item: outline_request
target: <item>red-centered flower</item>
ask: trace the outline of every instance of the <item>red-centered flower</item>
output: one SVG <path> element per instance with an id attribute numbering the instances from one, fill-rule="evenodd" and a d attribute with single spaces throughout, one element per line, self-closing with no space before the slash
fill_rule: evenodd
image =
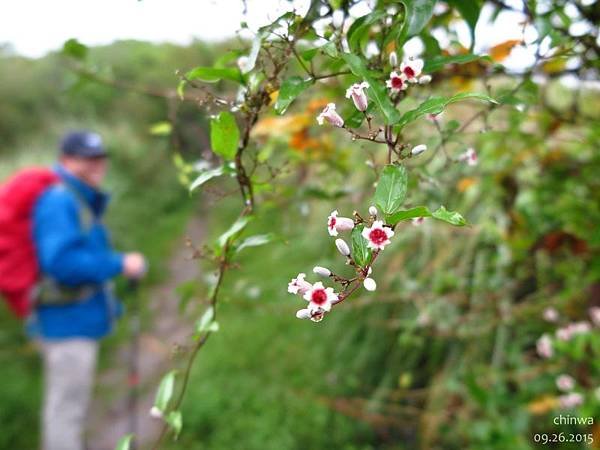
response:
<path id="1" fill-rule="evenodd" d="M 328 231 L 330 236 L 337 236 L 339 231 L 346 231 L 354 229 L 354 222 L 352 219 L 344 217 L 338 217 L 338 211 L 334 210 L 328 217 L 327 225 Z"/>
<path id="2" fill-rule="evenodd" d="M 408 86 L 406 78 L 404 74 L 399 74 L 393 70 L 390 74 L 390 78 L 386 81 L 386 85 L 394 94 L 401 91 L 407 89 Z"/>
<path id="3" fill-rule="evenodd" d="M 315 282 L 311 289 L 304 294 L 304 298 L 309 302 L 308 309 L 312 311 L 317 311 L 320 309 L 326 312 L 330 311 L 332 306 L 332 302 L 337 301 L 339 297 L 334 292 L 332 287 L 325 288 L 321 282 Z"/>
<path id="4" fill-rule="evenodd" d="M 468 148 L 465 152 L 460 155 L 459 154 L 458 160 L 462 162 L 466 162 L 468 166 L 474 166 L 478 164 L 478 157 L 476 151 L 472 148 Z"/>
<path id="5" fill-rule="evenodd" d="M 362 236 L 368 241 L 367 246 L 374 250 L 383 250 L 385 246 L 391 243 L 390 238 L 394 236 L 394 231 L 389 228 L 383 226 L 383 221 L 374 221 L 373 225 L 369 228 L 370 227 L 365 227 L 362 232 Z"/>
<path id="6" fill-rule="evenodd" d="M 410 83 L 417 83 L 420 75 L 424 66 L 424 61 L 421 59 L 415 59 L 413 60 L 409 60 L 401 63 L 400 69 L 402 73 Z"/>
<path id="7" fill-rule="evenodd" d="M 324 109 L 317 117 L 317 121 L 321 126 L 324 122 L 325 119 L 331 124 L 337 127 L 343 127 L 344 123 L 343 119 L 336 111 L 336 107 L 334 103 L 329 103 Z"/>

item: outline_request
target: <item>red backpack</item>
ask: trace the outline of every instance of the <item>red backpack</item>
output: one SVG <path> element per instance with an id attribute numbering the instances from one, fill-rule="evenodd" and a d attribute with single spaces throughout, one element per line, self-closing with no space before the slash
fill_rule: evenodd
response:
<path id="1" fill-rule="evenodd" d="M 58 183 L 60 179 L 57 174 L 46 168 L 27 168 L 17 173 L 0 186 L 0 292 L 5 298 L 12 311 L 19 317 L 24 318 L 31 312 L 31 292 L 39 277 L 39 269 L 32 234 L 32 219 L 33 209 L 37 199 L 49 186 Z"/>

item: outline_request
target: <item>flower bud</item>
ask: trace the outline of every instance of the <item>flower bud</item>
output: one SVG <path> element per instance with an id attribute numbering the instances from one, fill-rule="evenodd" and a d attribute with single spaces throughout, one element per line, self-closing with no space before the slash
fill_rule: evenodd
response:
<path id="1" fill-rule="evenodd" d="M 370 86 L 368 83 L 363 81 L 362 83 L 356 83 L 349 87 L 346 92 L 346 98 L 352 98 L 355 106 L 359 111 L 366 111 L 368 107 L 368 99 L 366 93 L 363 91 Z"/>
<path id="2" fill-rule="evenodd" d="M 350 254 L 350 249 L 346 242 L 342 239 L 336 239 L 335 243 L 338 250 L 343 256 L 349 256 Z"/>
<path id="3" fill-rule="evenodd" d="M 397 52 L 393 51 L 389 53 L 389 62 L 392 67 L 396 67 L 398 64 Z"/>
<path id="4" fill-rule="evenodd" d="M 324 123 L 324 119 L 334 126 L 339 127 L 343 127 L 344 123 L 343 119 L 336 111 L 336 107 L 334 103 L 329 103 L 325 108 L 319 115 L 317 118 L 317 122 L 321 125 Z"/>
<path id="5" fill-rule="evenodd" d="M 431 82 L 432 78 L 430 75 L 423 75 L 418 79 L 418 83 L 422 85 L 427 84 Z"/>
<path id="6" fill-rule="evenodd" d="M 378 213 L 378 211 L 376 207 L 372 205 L 372 206 L 369 207 L 369 214 L 372 216 L 376 217 Z"/>
<path id="7" fill-rule="evenodd" d="M 302 309 L 297 311 L 296 313 L 296 317 L 299 319 L 307 319 L 311 318 L 311 310 L 307 308 L 306 309 Z"/>
<path id="8" fill-rule="evenodd" d="M 365 278 L 363 282 L 363 285 L 366 290 L 371 291 L 375 291 L 377 286 L 375 280 L 371 278 Z"/>
<path id="9" fill-rule="evenodd" d="M 324 267 L 319 266 L 315 266 L 313 269 L 313 271 L 314 273 L 325 277 L 329 277 L 331 275 L 331 271 L 328 269 Z"/>
<path id="10" fill-rule="evenodd" d="M 421 154 L 427 150 L 427 146 L 425 144 L 421 144 L 412 148 L 411 152 L 412 156 L 417 156 Z"/>
<path id="11" fill-rule="evenodd" d="M 163 418 L 163 414 L 161 410 L 158 407 L 154 406 L 150 409 L 149 414 L 152 418 L 161 419 Z"/>

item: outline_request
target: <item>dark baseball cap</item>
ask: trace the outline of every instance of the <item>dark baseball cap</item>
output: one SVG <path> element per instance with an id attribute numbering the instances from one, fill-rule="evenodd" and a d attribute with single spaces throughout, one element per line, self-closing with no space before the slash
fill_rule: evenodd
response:
<path id="1" fill-rule="evenodd" d="M 77 131 L 67 133 L 63 138 L 60 145 L 61 155 L 72 156 L 87 158 L 98 158 L 107 157 L 108 155 L 101 138 L 99 134 L 88 131 Z"/>

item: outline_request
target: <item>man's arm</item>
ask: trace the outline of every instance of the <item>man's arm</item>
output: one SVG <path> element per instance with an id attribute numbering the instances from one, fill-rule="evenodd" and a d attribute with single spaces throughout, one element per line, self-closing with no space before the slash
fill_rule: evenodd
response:
<path id="1" fill-rule="evenodd" d="M 33 234 L 41 270 L 61 283 L 72 285 L 91 283 L 101 283 L 114 277 L 123 271 L 123 255 L 108 249 L 103 251 L 91 250 L 82 229 L 78 210 L 79 206 L 71 193 L 63 189 L 51 188 L 40 197 L 34 209 L 33 224 Z"/>

